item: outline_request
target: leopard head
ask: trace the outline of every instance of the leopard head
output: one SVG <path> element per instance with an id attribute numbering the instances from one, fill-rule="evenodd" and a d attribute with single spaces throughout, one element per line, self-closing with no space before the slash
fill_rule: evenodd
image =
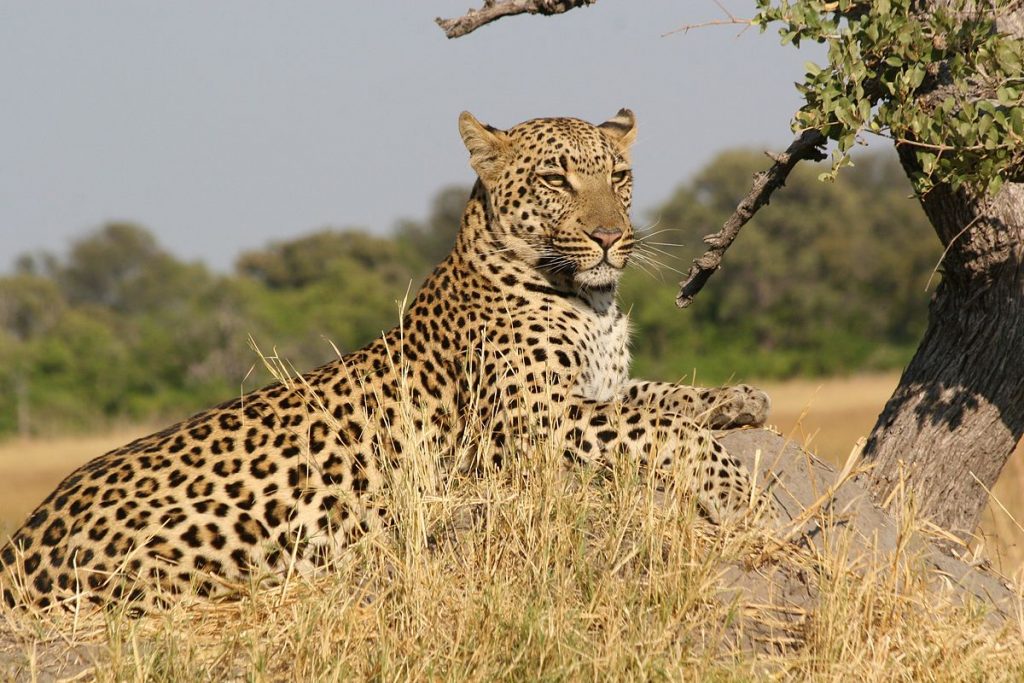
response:
<path id="1" fill-rule="evenodd" d="M 573 118 L 547 118 L 530 120 L 503 131 L 483 124 L 466 111 L 459 117 L 460 132 L 470 154 L 470 162 L 487 194 L 488 229 L 510 255 L 543 272 L 547 276 L 586 290 L 614 289 L 629 258 L 634 244 L 634 234 L 629 215 L 633 182 L 628 153 L 637 133 L 633 112 L 622 108 L 614 118 L 597 126 Z"/>

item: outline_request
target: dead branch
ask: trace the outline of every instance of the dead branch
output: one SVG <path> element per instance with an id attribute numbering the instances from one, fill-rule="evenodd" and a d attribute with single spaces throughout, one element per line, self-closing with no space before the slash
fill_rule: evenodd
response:
<path id="1" fill-rule="evenodd" d="M 723 255 L 738 235 L 740 230 L 762 206 L 768 203 L 772 193 L 783 185 L 789 174 L 798 162 L 807 159 L 819 161 L 827 157 L 823 149 L 826 139 L 818 130 L 807 130 L 800 134 L 790 145 L 785 152 L 779 155 L 769 155 L 775 162 L 767 171 L 756 173 L 751 191 L 742 200 L 732 214 L 725 222 L 721 230 L 702 239 L 710 248 L 695 260 L 680 285 L 680 290 L 676 299 L 677 307 L 684 308 L 689 306 L 714 272 L 720 267 Z"/>
<path id="2" fill-rule="evenodd" d="M 460 37 L 503 17 L 526 13 L 530 14 L 551 15 L 560 14 L 575 8 L 594 4 L 598 0 L 484 0 L 483 6 L 479 10 L 470 9 L 464 16 L 447 19 L 439 17 L 435 20 L 449 39 Z"/>
<path id="3" fill-rule="evenodd" d="M 711 26 L 732 25 L 741 25 L 745 27 L 741 33 L 751 27 L 754 23 L 752 19 L 742 19 L 737 17 L 726 7 L 718 0 L 714 0 L 715 4 L 727 15 L 725 19 L 712 20 L 695 24 L 685 24 L 664 34 L 660 37 L 665 37 L 679 33 L 685 34 L 694 29 L 702 28 Z"/>

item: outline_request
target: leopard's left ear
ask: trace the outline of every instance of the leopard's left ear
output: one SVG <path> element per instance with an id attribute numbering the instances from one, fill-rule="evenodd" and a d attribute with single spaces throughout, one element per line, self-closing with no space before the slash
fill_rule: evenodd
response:
<path id="1" fill-rule="evenodd" d="M 597 126 L 608 135 L 617 146 L 622 153 L 626 154 L 636 138 L 637 129 L 635 116 L 631 110 L 624 108 L 619 110 L 615 117 Z"/>

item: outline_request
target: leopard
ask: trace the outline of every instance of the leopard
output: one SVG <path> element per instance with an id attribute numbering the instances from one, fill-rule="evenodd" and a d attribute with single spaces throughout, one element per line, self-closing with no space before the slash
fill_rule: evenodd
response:
<path id="1" fill-rule="evenodd" d="M 766 393 L 747 385 L 703 387 L 630 378 L 629 319 L 618 303 L 618 285 L 639 239 L 630 217 L 633 183 L 631 152 L 637 134 L 636 115 L 626 108 L 599 126 L 570 117 L 537 118 L 500 130 L 463 111 L 457 124 L 476 177 L 450 254 L 430 274 L 399 317 L 399 325 L 362 347 L 304 374 L 286 377 L 97 457 L 72 472 L 28 516 L 0 550 L 0 587 L 7 605 L 55 606 L 133 604 L 144 610 L 162 610 L 185 598 L 215 597 L 253 576 L 320 572 L 361 538 L 396 523 L 381 494 L 418 467 L 420 485 L 436 485 L 484 467 L 502 468 L 531 457 L 541 443 L 555 446 L 557 461 L 569 469 L 617 466 L 647 472 L 682 467 L 690 474 L 687 494 L 710 523 L 720 525 L 749 509 L 752 480 L 742 464 L 722 447 L 716 430 L 763 425 L 771 405 Z"/>

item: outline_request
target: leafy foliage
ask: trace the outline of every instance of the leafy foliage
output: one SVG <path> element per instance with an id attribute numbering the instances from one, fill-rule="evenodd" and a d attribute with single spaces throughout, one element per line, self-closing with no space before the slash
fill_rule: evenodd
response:
<path id="1" fill-rule="evenodd" d="M 92 427 L 104 420 L 166 419 L 225 400 L 270 380 L 248 342 L 250 334 L 265 353 L 276 353 L 302 371 L 358 348 L 397 322 L 402 299 L 452 247 L 468 188 L 442 189 L 425 220 L 400 222 L 392 237 L 375 236 L 359 229 L 325 230 L 240 255 L 234 273 L 213 273 L 200 263 L 184 263 L 165 251 L 143 227 L 111 224 L 75 242 L 64 260 L 51 255 L 19 258 L 14 275 L 0 278 L 0 433 L 53 431 Z M 639 375 L 674 380 L 695 372 L 703 382 L 821 374 L 898 366 L 908 356 L 923 324 L 926 279 L 940 255 L 900 168 L 889 158 L 865 158 L 841 187 L 816 183 L 812 167 L 798 168 L 770 211 L 759 214 L 727 258 L 724 271 L 684 316 L 673 305 L 675 282 L 668 268 L 656 273 L 650 258 L 680 268 L 700 249 L 700 236 L 716 229 L 747 189 L 745 180 L 764 160 L 750 151 L 721 154 L 653 215 L 655 226 L 646 231 L 637 268 L 628 270 L 622 286 L 625 305 L 633 309 L 635 366 Z"/>
<path id="2" fill-rule="evenodd" d="M 937 183 L 970 184 L 997 192 L 1004 181 L 1021 179 L 1024 162 L 1024 41 L 998 33 L 996 18 L 1011 7 L 1014 0 L 952 0 L 926 12 L 913 0 L 757 0 L 758 13 L 754 21 L 763 29 L 778 22 L 783 44 L 811 40 L 828 45 L 828 67 L 808 62 L 803 83 L 797 85 L 806 102 L 794 119 L 794 129 L 817 129 L 837 143 L 832 170 L 822 178 L 834 178 L 839 168 L 849 163 L 849 153 L 865 130 L 913 147 L 921 169 L 913 178 L 917 192 L 924 193 Z"/>

